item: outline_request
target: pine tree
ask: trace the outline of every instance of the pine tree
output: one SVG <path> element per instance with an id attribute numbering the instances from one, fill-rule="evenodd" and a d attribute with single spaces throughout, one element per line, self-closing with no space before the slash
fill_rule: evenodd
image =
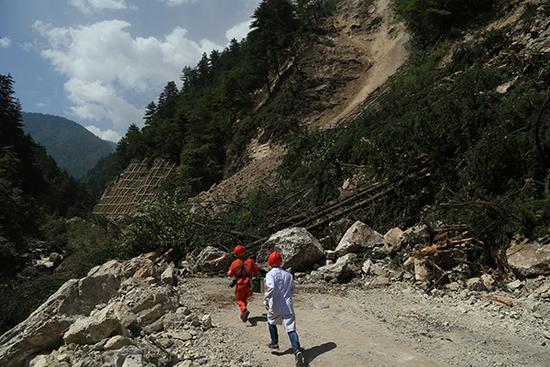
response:
<path id="1" fill-rule="evenodd" d="M 154 116 L 157 111 L 157 107 L 156 105 L 152 100 L 147 106 L 144 115 L 145 125 L 150 125 Z"/>

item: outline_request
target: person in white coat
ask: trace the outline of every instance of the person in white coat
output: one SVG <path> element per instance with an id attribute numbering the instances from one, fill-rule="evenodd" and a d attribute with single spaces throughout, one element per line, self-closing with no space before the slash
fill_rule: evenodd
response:
<path id="1" fill-rule="evenodd" d="M 281 268 L 282 264 L 282 258 L 280 252 L 272 252 L 268 258 L 268 265 L 272 268 L 266 275 L 266 287 L 264 297 L 264 304 L 267 310 L 268 325 L 271 341 L 267 346 L 272 349 L 278 349 L 278 333 L 277 326 L 282 324 L 289 337 L 292 348 L 295 356 L 296 366 L 302 366 L 304 361 L 303 354 L 296 329 L 296 320 L 293 306 L 294 280 L 292 274 Z"/>

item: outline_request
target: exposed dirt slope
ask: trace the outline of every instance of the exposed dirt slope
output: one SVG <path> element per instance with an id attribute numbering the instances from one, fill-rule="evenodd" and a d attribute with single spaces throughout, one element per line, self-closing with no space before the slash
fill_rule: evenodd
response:
<path id="1" fill-rule="evenodd" d="M 223 209 L 227 204 L 232 202 L 239 198 L 245 197 L 247 194 L 260 187 L 265 189 L 274 188 L 278 182 L 277 169 L 281 163 L 281 159 L 285 151 L 284 147 L 269 142 L 261 144 L 255 138 L 248 147 L 247 153 L 250 160 L 241 170 L 212 187 L 207 191 L 201 193 L 194 198 L 194 208 L 207 215 L 215 213 Z"/>
<path id="2" fill-rule="evenodd" d="M 370 366 L 416 366 L 421 367 L 438 366 L 522 366 L 541 367 L 550 365 L 550 349 L 545 345 L 544 328 L 533 318 L 519 318 L 503 307 L 479 300 L 476 295 L 462 297 L 453 294 L 440 297 L 429 296 L 405 285 L 397 283 L 388 288 L 367 290 L 360 288 L 299 286 L 295 304 L 300 338 L 311 366 Z M 256 295 L 250 306 L 253 323 L 244 324 L 239 320 L 237 306 L 233 304 L 232 291 L 227 285 L 227 279 L 189 279 L 180 290 L 185 299 L 194 307 L 211 313 L 216 328 L 211 331 L 210 337 L 201 339 L 199 346 L 210 359 L 218 353 L 234 356 L 234 360 L 244 361 L 243 366 L 274 366 L 292 365 L 293 360 L 287 349 L 289 344 L 285 334 L 280 331 L 281 353 L 271 354 L 265 346 L 268 335 L 261 298 Z"/>
<path id="3" fill-rule="evenodd" d="M 407 60 L 408 53 L 405 47 L 409 37 L 403 24 L 396 21 L 389 0 L 341 0 L 333 16 L 327 19 L 322 27 L 327 34 L 317 41 L 301 68 L 307 78 L 314 81 L 315 88 L 304 92 L 321 102 L 322 107 L 304 119 L 304 123 L 309 129 L 330 128 L 346 121 L 359 111 L 369 96 L 387 81 Z M 198 196 L 195 201 L 196 205 L 214 212 L 223 206 L 223 202 L 230 202 L 242 197 L 257 188 L 271 188 L 277 184 L 276 170 L 284 153 L 284 147 L 269 143 L 260 143 L 256 137 L 249 145 L 247 150 L 248 162 L 240 171 Z"/>
<path id="4" fill-rule="evenodd" d="M 320 111 L 305 121 L 307 125 L 319 128 L 330 128 L 346 122 L 359 111 L 368 98 L 405 64 L 409 54 L 406 47 L 410 37 L 404 24 L 397 21 L 390 0 L 376 0 L 370 1 L 350 0 L 340 2 L 335 15 L 327 20 L 326 28 L 334 30 L 323 41 L 315 47 L 315 61 L 308 70 L 312 77 L 324 79 L 329 83 L 339 79 L 346 82 L 337 84 L 336 88 L 330 91 L 330 95 L 323 95 L 329 102 L 326 110 Z"/>

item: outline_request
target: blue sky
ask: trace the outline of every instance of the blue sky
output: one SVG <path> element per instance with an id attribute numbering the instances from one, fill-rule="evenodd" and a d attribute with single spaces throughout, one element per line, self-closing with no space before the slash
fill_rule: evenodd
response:
<path id="1" fill-rule="evenodd" d="M 0 0 L 0 74 L 12 74 L 16 82 L 15 89 L 24 111 L 46 113 L 63 116 L 78 122 L 102 138 L 117 141 L 132 122 L 141 126 L 144 107 L 152 100 L 156 100 L 164 85 L 171 80 L 179 81 L 180 70 L 187 65 L 194 66 L 203 52 L 224 48 L 232 37 L 239 39 L 246 35 L 251 14 L 261 0 Z"/>

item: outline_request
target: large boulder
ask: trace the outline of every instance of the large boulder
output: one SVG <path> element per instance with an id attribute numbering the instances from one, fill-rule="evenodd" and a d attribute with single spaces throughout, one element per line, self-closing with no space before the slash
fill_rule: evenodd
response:
<path id="1" fill-rule="evenodd" d="M 297 272 L 309 270 L 324 257 L 324 250 L 320 242 L 308 231 L 304 228 L 299 228 L 295 227 L 282 230 L 272 235 L 262 246 L 256 259 L 262 268 L 267 269 L 267 258 L 272 251 L 280 251 L 284 262 L 282 267 Z"/>
<path id="2" fill-rule="evenodd" d="M 73 324 L 70 327 L 64 335 L 64 339 L 67 344 L 73 343 L 78 344 L 94 344 L 114 334 L 118 334 L 122 332 L 122 330 L 120 322 L 116 316 L 112 307 L 105 307 L 104 309 L 94 312 L 88 317 L 79 319 Z"/>
<path id="3" fill-rule="evenodd" d="M 534 277 L 540 275 L 550 275 L 550 243 L 542 244 L 537 241 L 531 241 L 524 239 L 514 238 L 510 243 L 506 251 L 507 261 L 512 270 L 520 277 Z"/>
<path id="4" fill-rule="evenodd" d="M 355 277 L 358 271 L 354 263 L 358 255 L 350 253 L 341 257 L 334 263 L 328 264 L 319 268 L 316 273 L 316 276 L 327 281 L 336 281 L 340 283 L 346 282 Z"/>
<path id="5" fill-rule="evenodd" d="M 228 268 L 231 263 L 232 259 L 232 255 L 227 253 L 212 246 L 208 246 L 202 250 L 198 256 L 193 269 L 196 272 L 201 272 L 211 274 L 219 273 L 227 271 Z"/>
<path id="6" fill-rule="evenodd" d="M 346 254 L 360 252 L 367 249 L 370 249 L 384 245 L 384 237 L 379 233 L 374 230 L 367 225 L 359 221 L 357 221 L 348 229 L 340 241 L 335 251 L 338 256 L 342 256 Z"/>
<path id="7" fill-rule="evenodd" d="M 74 313 L 78 307 L 78 280 L 69 280 L 64 285 L 36 310 L 24 321 L 5 333 L 0 338 L 0 366 L 7 367 L 13 367 L 22 365 L 29 357 L 43 350 L 50 349 L 62 342 L 62 337 L 63 333 L 71 324 L 76 319 L 65 315 L 66 312 Z"/>

